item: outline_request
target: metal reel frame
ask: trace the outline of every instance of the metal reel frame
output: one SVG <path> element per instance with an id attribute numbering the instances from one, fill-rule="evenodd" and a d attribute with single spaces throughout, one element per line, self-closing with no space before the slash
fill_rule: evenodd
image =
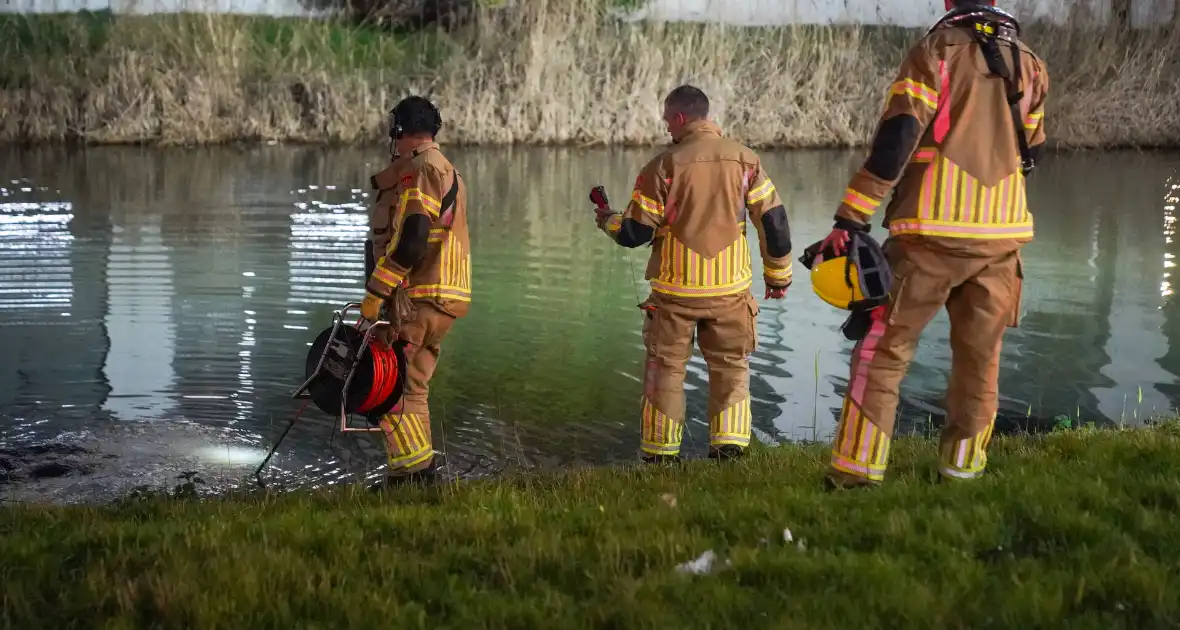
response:
<path id="1" fill-rule="evenodd" d="M 383 327 L 393 326 L 390 321 L 380 320 L 373 323 L 364 330 L 364 336 L 360 347 L 346 372 L 345 382 L 341 391 L 339 423 L 338 427 L 340 432 L 345 433 L 359 432 L 364 433 L 381 432 L 382 428 L 378 426 L 356 426 L 350 425 L 349 420 L 351 416 L 346 410 L 346 397 L 356 369 L 364 352 L 368 347 L 376 331 Z M 293 399 L 310 399 L 308 388 L 320 374 L 332 344 L 326 344 L 324 349 L 313 372 L 292 394 Z M 333 312 L 333 324 L 330 338 L 335 338 L 337 332 L 345 321 L 345 314 L 351 310 L 360 308 L 361 302 L 350 302 Z"/>

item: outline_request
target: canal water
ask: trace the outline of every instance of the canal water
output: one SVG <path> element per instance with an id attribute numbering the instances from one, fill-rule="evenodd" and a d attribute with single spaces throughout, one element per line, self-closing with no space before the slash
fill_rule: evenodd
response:
<path id="1" fill-rule="evenodd" d="M 307 346 L 340 304 L 361 298 L 368 178 L 385 160 L 380 150 L 275 147 L 170 149 L 0 149 L 0 468 L 0 499 L 65 502 L 108 500 L 142 484 L 174 484 L 178 474 L 195 470 L 208 487 L 226 487 L 249 475 L 299 406 L 289 393 L 300 382 Z M 476 476 L 513 468 L 593 465 L 634 459 L 637 450 L 641 350 L 639 301 L 647 292 L 641 277 L 646 250 L 624 251 L 595 230 L 585 191 L 599 182 L 621 200 L 650 152 L 519 149 L 450 150 L 470 186 L 475 297 L 470 316 L 458 323 L 446 342 L 431 396 L 437 448 L 447 453 L 448 473 Z M 1001 381 L 1003 428 L 1043 427 L 1063 418 L 1132 424 L 1170 409 L 1180 400 L 1180 312 L 1173 300 L 1180 155 L 1110 153 L 1049 155 L 1033 176 L 1030 204 L 1037 216 L 1037 241 L 1025 249 L 1027 276 L 1023 325 L 1006 336 Z M 785 302 L 764 303 L 752 373 L 756 438 L 771 444 L 830 436 L 846 380 L 850 344 L 838 331 L 844 315 L 818 300 L 802 272 Z M 312 408 L 292 432 L 265 474 L 290 486 L 315 486 L 359 478 L 382 464 L 381 449 L 367 437 L 333 435 L 333 420 Z M 858 154 L 848 152 L 765 153 L 764 161 L 790 208 L 796 250 L 823 236 Z M 945 313 L 931 323 L 903 389 L 902 433 L 938 424 L 950 360 Z M 689 455 L 705 449 L 705 367 L 698 352 L 688 370 Z"/>

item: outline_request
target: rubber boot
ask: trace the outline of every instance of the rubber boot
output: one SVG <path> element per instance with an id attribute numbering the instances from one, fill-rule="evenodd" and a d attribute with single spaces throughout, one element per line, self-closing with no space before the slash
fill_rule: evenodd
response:
<path id="1" fill-rule="evenodd" d="M 428 468 L 406 474 L 392 475 L 388 475 L 382 480 L 370 488 L 376 492 L 402 487 L 409 485 L 422 486 L 427 486 L 435 484 L 438 480 L 438 466 L 436 461 L 432 461 Z"/>
<path id="2" fill-rule="evenodd" d="M 716 449 L 710 449 L 708 456 L 711 459 L 715 459 L 719 461 L 724 461 L 740 459 L 745 455 L 745 449 L 739 446 L 726 444 L 728 445 L 723 445 Z"/>
<path id="3" fill-rule="evenodd" d="M 862 488 L 872 488 L 878 486 L 880 482 L 875 482 L 849 475 L 836 471 L 829 471 L 824 477 L 823 481 L 824 489 L 829 492 L 840 490 L 848 490 Z"/>

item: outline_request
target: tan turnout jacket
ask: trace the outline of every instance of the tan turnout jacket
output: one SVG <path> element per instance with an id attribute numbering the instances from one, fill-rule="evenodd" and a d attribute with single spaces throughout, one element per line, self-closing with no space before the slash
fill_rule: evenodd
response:
<path id="1" fill-rule="evenodd" d="M 983 255 L 1012 251 L 1033 238 L 1033 216 L 1029 211 L 1014 122 L 1007 100 L 1007 82 L 989 73 L 984 57 L 968 26 L 944 26 L 932 31 L 911 48 L 888 92 L 882 122 L 903 114 L 917 118 L 920 138 L 899 178 L 888 181 L 862 168 L 851 178 L 836 216 L 866 224 L 896 184 L 894 195 L 886 208 L 885 225 L 891 236 L 931 241 L 948 249 Z M 1027 45 L 1019 42 L 1023 97 L 1019 106 L 1028 145 L 1035 148 L 1045 142 L 1044 107 L 1050 82 L 1045 64 Z M 1008 68 L 1014 67 L 1010 46 L 1002 41 L 998 47 Z"/>
<path id="2" fill-rule="evenodd" d="M 717 297 L 747 291 L 752 283 L 752 264 L 746 236 L 747 221 L 752 222 L 759 234 L 765 282 L 771 286 L 789 286 L 792 280 L 791 252 L 777 258 L 767 253 L 762 214 L 782 204 L 774 185 L 763 169 L 759 157 L 749 148 L 723 137 L 718 126 L 708 120 L 690 123 L 679 140 L 643 167 L 635 183 L 629 205 L 621 217 L 613 217 L 604 227 L 608 234 L 618 230 L 621 219 L 626 217 L 656 229 L 646 275 L 654 292 L 680 297 Z"/>
<path id="3" fill-rule="evenodd" d="M 388 167 L 372 177 L 373 188 L 378 191 L 370 219 L 370 235 L 378 265 L 368 280 L 367 288 L 377 295 L 388 296 L 398 285 L 403 285 L 410 299 L 432 301 L 454 316 L 466 315 L 471 298 L 471 267 L 467 212 L 466 186 L 451 163 L 444 157 L 436 143 L 430 142 L 392 162 Z M 399 229 L 406 217 L 413 214 L 425 215 L 432 222 L 425 256 L 410 269 L 403 268 L 390 258 L 399 244 Z M 457 182 L 457 189 L 453 203 L 443 207 L 447 194 Z"/>

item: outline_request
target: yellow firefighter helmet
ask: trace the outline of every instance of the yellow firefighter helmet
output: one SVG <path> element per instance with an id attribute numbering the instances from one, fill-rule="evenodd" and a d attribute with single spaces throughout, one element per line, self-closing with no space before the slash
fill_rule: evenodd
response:
<path id="1" fill-rule="evenodd" d="M 809 270 L 814 292 L 828 304 L 843 310 L 871 309 L 887 302 L 892 276 L 883 251 L 879 244 L 864 231 L 851 230 L 846 255 L 837 255 L 829 247 L 821 251 L 822 241 L 808 247 L 799 261 Z"/>
<path id="2" fill-rule="evenodd" d="M 810 276 L 814 291 L 822 300 L 839 309 L 851 310 L 850 304 L 864 299 L 857 273 L 849 266 L 849 260 L 847 255 L 823 260 L 812 267 Z"/>
<path id="3" fill-rule="evenodd" d="M 876 310 L 888 303 L 891 286 L 892 274 L 882 247 L 863 230 L 850 230 L 846 255 L 836 255 L 829 246 L 821 251 L 822 241 L 808 247 L 800 259 L 801 263 L 810 270 L 813 289 L 820 298 L 836 308 L 851 311 L 840 329 L 847 339 L 859 341 L 865 337 L 872 326 Z"/>

